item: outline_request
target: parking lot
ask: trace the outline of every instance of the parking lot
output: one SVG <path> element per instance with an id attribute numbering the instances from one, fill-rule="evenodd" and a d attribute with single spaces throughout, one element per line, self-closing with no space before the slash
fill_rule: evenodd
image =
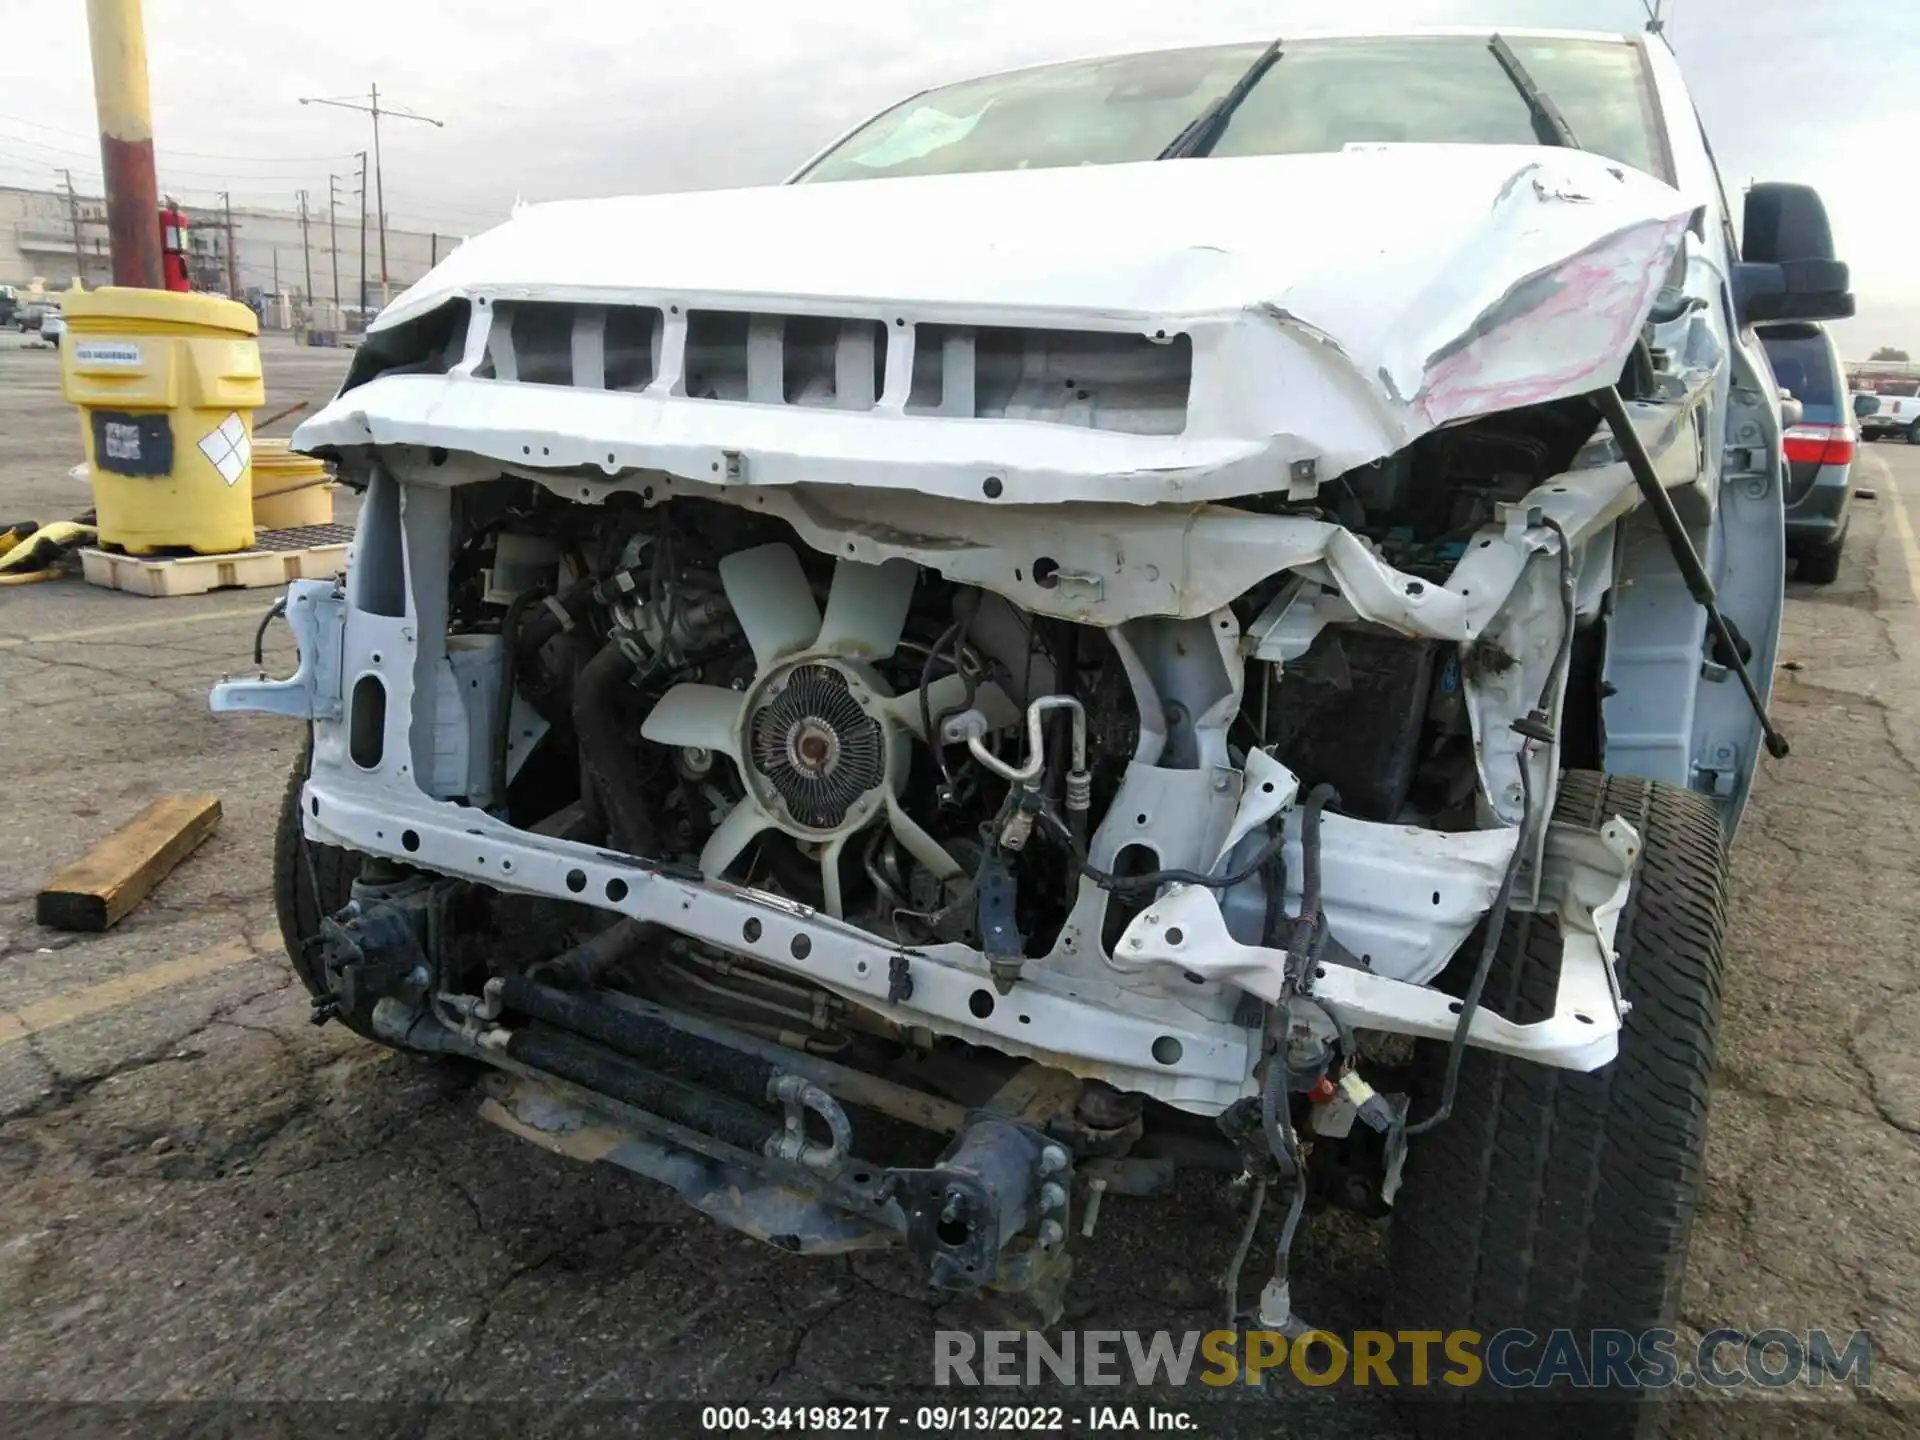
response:
<path id="1" fill-rule="evenodd" d="M 466 1072 L 381 1051 L 334 1026 L 316 1030 L 281 953 L 268 889 L 274 811 L 301 737 L 286 721 L 208 714 L 208 684 L 247 667 L 262 591 L 148 602 L 73 582 L 0 590 L 0 1398 L 58 1401 L 475 1401 L 533 1431 L 572 1429 L 565 1405 L 638 1399 L 906 1401 L 929 1393 L 933 1330 L 972 1322 L 929 1305 L 902 1261 L 802 1261 L 720 1230 L 647 1181 L 551 1156 L 478 1121 Z M 1682 1313 L 1689 1329 L 1873 1331 L 1873 1394 L 1759 1406 L 1680 1403 L 1671 1434 L 1909 1435 L 1920 1390 L 1920 884 L 1920 547 L 1920 448 L 1864 446 L 1850 550 L 1837 585 L 1790 588 L 1775 705 L 1795 753 L 1764 765 L 1734 856 L 1735 914 L 1708 1165 Z M 1162 1205 L 1112 1200 L 1068 1304 L 1079 1329 L 1213 1329 L 1234 1225 L 1218 1181 L 1195 1179 Z M 217 792 L 225 814 L 216 836 L 113 932 L 74 939 L 37 928 L 32 899 L 40 881 L 158 793 Z M 76 419 L 59 400 L 56 356 L 8 344 L 0 353 L 0 521 L 57 518 L 85 507 Z M 1386 1267 L 1381 1233 L 1343 1214 L 1312 1222 L 1297 1253 L 1295 1305 L 1328 1329 L 1365 1328 L 1379 1311 Z M 329 393 L 347 355 L 267 342 L 269 410 Z M 1396 1416 L 1344 1393 L 1289 1406 L 1274 1433 L 1398 1435 Z M 466 1434 L 475 1410 L 384 1416 L 380 1429 Z M 1183 1404 L 1271 1404 L 1266 1398 L 1182 1394 Z M 284 630 L 274 630 L 268 669 L 292 668 Z"/>

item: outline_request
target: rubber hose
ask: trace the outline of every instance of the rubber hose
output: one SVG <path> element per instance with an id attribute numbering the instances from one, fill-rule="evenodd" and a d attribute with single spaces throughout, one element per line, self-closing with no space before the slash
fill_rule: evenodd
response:
<path id="1" fill-rule="evenodd" d="M 612 846 L 627 855 L 650 856 L 656 852 L 658 836 L 647 804 L 643 779 L 634 749 L 622 734 L 621 701 L 635 670 L 633 663 L 616 642 L 608 642 L 580 671 L 574 689 L 573 722 L 583 767 L 600 795 Z"/>
<path id="2" fill-rule="evenodd" d="M 560 988 L 582 988 L 593 985 L 607 969 L 629 955 L 657 932 L 658 927 L 652 923 L 628 917 L 621 920 L 565 951 L 529 968 L 529 977 L 544 980 Z"/>

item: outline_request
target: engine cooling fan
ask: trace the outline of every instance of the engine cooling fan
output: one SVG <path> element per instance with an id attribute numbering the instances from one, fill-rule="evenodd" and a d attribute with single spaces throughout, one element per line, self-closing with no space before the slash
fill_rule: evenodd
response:
<path id="1" fill-rule="evenodd" d="M 894 696 L 872 666 L 897 651 L 917 580 L 917 566 L 900 559 L 878 566 L 838 559 L 823 617 L 792 547 L 775 543 L 728 555 L 718 566 L 723 589 L 756 660 L 756 676 L 744 692 L 696 683 L 675 686 L 655 706 L 641 726 L 646 739 L 667 745 L 708 749 L 729 756 L 739 769 L 746 793 L 702 848 L 701 869 L 710 878 L 722 876 L 761 832 L 774 828 L 814 845 L 821 868 L 826 910 L 836 917 L 843 915 L 839 873 L 841 854 L 853 835 L 881 819 L 912 857 L 941 880 L 956 877 L 960 869 L 940 844 L 905 813 L 898 800 L 913 738 L 925 740 L 919 693 Z M 982 682 L 972 700 L 996 729 L 1017 722 L 1017 711 L 999 687 Z M 934 715 L 966 702 L 966 684 L 951 674 L 929 686 L 929 707 Z"/>

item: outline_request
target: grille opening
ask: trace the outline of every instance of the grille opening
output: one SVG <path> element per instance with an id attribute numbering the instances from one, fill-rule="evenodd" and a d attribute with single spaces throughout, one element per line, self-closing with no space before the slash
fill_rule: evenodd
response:
<path id="1" fill-rule="evenodd" d="M 469 301 L 455 299 L 398 326 L 368 334 L 355 354 L 342 389 L 343 393 L 384 374 L 445 374 L 462 359 L 466 342 L 470 315 Z"/>
<path id="2" fill-rule="evenodd" d="M 782 326 L 782 397 L 788 404 L 861 410 L 873 408 L 884 391 L 888 337 L 886 327 L 877 321 L 806 316 L 755 317 L 763 323 L 770 320 Z"/>
<path id="3" fill-rule="evenodd" d="M 1185 429 L 1192 364 L 1191 341 L 1183 334 L 1161 343 L 1139 335 L 1099 332 L 925 325 L 920 329 L 907 412 L 948 416 L 1036 420 L 1137 434 L 1176 435 Z"/>
<path id="4" fill-rule="evenodd" d="M 605 311 L 604 346 L 605 388 L 612 390 L 640 390 L 651 384 L 659 372 L 663 319 L 660 309 L 652 307 L 614 306 Z"/>
<path id="5" fill-rule="evenodd" d="M 573 330 L 576 307 L 560 303 L 520 302 L 512 305 L 507 320 L 516 378 L 523 383 L 565 385 L 574 384 L 573 349 Z M 495 326 L 501 325 L 501 313 L 510 307 L 501 306 L 496 309 Z"/>
<path id="6" fill-rule="evenodd" d="M 688 311 L 684 369 L 686 394 L 697 399 L 744 400 L 748 398 L 748 345 L 751 316 L 741 312 Z"/>

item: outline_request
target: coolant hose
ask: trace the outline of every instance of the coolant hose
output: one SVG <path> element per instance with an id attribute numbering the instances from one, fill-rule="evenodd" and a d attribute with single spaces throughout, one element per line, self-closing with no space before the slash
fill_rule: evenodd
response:
<path id="1" fill-rule="evenodd" d="M 657 852 L 657 833 L 646 801 L 644 781 L 634 749 L 622 734 L 621 702 L 634 674 L 634 664 L 617 642 L 609 642 L 581 669 L 573 692 L 573 722 L 584 773 L 601 797 L 612 847 L 628 855 L 651 856 Z"/>
<path id="2" fill-rule="evenodd" d="M 658 926 L 628 916 L 561 953 L 529 967 L 529 977 L 566 989 L 590 987 L 613 965 L 631 954 L 657 932 Z"/>

